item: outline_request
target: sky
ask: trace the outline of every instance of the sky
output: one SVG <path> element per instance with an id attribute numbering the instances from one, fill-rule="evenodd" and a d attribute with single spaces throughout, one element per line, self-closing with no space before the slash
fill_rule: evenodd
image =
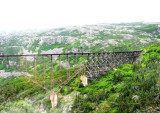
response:
<path id="1" fill-rule="evenodd" d="M 150 22 L 160 22 L 160 10 L 159 3 L 160 5 L 160 0 L 0 0 L 0 30 L 5 30 L 38 29 L 42 29 L 60 27 L 67 26 L 96 24 L 101 23 L 110 23 L 131 22 L 137 22 L 141 21 Z"/>

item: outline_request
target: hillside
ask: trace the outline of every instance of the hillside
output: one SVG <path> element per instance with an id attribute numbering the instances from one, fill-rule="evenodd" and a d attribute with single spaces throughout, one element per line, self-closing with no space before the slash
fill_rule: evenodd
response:
<path id="1" fill-rule="evenodd" d="M 57 107 L 51 109 L 51 106 L 48 94 L 42 89 L 26 79 L 26 78 L 22 76 L 16 77 L 0 78 L 0 96 L 0 112 L 5 113 L 11 113 L 15 112 L 17 113 L 28 112 L 32 113 L 39 112 L 54 112 L 58 113 L 65 112 L 78 112 L 76 113 L 83 112 L 87 113 L 92 112 L 98 113 L 96 112 L 104 113 L 108 112 L 110 113 L 121 112 L 125 113 L 126 112 L 159 112 L 160 108 L 160 90 L 159 92 L 160 84 L 160 74 L 159 76 L 160 67 L 159 63 L 160 57 L 160 43 L 151 45 L 149 48 L 144 49 L 139 59 L 133 64 L 125 64 L 118 67 L 103 74 L 103 77 L 98 78 L 98 80 L 90 82 L 88 86 L 84 87 L 81 83 L 79 76 L 73 80 L 59 92 L 59 103 Z"/>
<path id="2" fill-rule="evenodd" d="M 139 50 L 146 47 L 151 44 L 160 40 L 160 25 L 156 23 L 157 24 L 152 24 L 140 22 L 136 22 L 138 23 L 132 23 L 110 24 L 98 24 L 94 25 L 76 26 L 67 27 L 54 29 L 42 30 L 28 30 L 24 31 L 0 32 L 0 50 L 1 54 L 28 54 L 37 53 L 41 54 L 52 53 L 66 53 L 89 52 L 95 52 L 118 51 L 130 51 Z"/>

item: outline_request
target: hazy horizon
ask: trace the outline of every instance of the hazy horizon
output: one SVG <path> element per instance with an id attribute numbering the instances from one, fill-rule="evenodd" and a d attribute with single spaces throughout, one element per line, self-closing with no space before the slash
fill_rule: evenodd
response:
<path id="1" fill-rule="evenodd" d="M 94 24 L 105 23 L 114 23 L 141 22 L 160 22 L 159 8 L 158 4 L 159 6 L 160 1 L 156 0 L 121 0 L 76 0 L 78 1 L 72 0 L 19 0 L 15 0 L 13 1 L 7 0 L 3 1 L 0 1 L 0 30 L 14 30 L 37 29 L 47 29 L 59 27 L 72 26 L 77 26 Z"/>

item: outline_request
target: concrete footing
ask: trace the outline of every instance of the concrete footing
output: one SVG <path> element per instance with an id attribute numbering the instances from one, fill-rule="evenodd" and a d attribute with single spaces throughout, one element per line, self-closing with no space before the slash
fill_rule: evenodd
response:
<path id="1" fill-rule="evenodd" d="M 52 108 L 56 106 L 57 106 L 58 102 L 58 97 L 56 93 L 52 92 L 51 91 L 50 97 Z"/>
<path id="2" fill-rule="evenodd" d="M 88 85 L 88 79 L 86 75 L 81 75 L 81 79 L 82 83 L 84 86 Z"/>

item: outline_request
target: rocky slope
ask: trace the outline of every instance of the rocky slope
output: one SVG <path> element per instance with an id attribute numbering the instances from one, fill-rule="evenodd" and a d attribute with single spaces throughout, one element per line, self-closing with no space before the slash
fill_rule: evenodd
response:
<path id="1" fill-rule="evenodd" d="M 77 26 L 52 29 L 37 31 L 20 31 L 8 33 L 9 32 L 0 32 L 0 43 L 1 47 L 0 48 L 1 54 L 25 54 L 25 50 L 29 50 L 28 54 L 34 53 L 38 53 L 40 54 L 48 52 L 53 53 L 57 53 L 56 49 L 60 48 L 63 53 L 73 52 L 71 53 L 78 52 L 92 52 L 113 51 L 125 51 L 138 50 L 147 46 L 154 42 L 159 41 L 160 35 L 160 29 L 159 24 L 135 23 L 123 23 L 121 24 L 99 24 L 95 25 Z"/>

